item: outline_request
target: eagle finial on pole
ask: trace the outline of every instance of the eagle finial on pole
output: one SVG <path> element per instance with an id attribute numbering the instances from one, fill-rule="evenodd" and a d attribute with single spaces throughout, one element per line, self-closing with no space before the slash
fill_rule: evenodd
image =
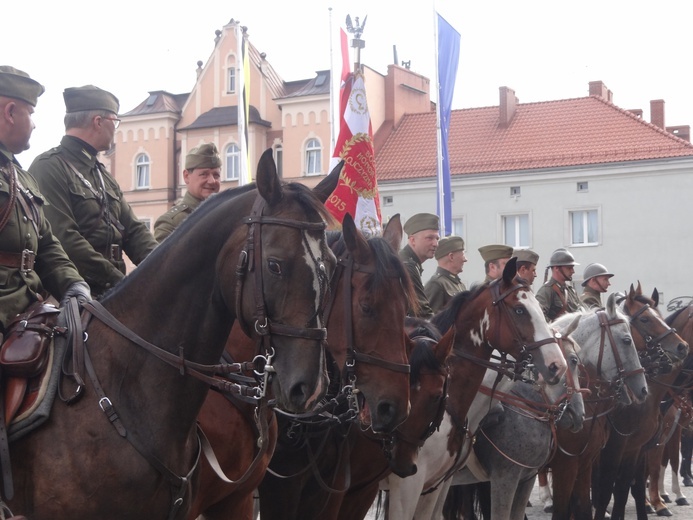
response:
<path id="1" fill-rule="evenodd" d="M 356 49 L 356 59 L 355 70 L 360 70 L 361 66 L 360 61 L 360 50 L 365 47 L 365 41 L 361 39 L 361 36 L 365 27 L 367 16 L 364 17 L 362 25 L 359 22 L 359 17 L 355 17 L 353 24 L 350 15 L 346 15 L 346 27 L 348 32 L 353 34 L 355 36 L 352 40 L 351 46 Z"/>

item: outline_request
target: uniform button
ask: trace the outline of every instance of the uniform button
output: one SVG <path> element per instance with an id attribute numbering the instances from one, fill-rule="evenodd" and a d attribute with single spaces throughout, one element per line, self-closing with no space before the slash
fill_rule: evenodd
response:
<path id="1" fill-rule="evenodd" d="M 22 218 L 23 222 L 26 222 L 24 223 L 28 222 L 28 218 L 25 214 Z"/>
<path id="2" fill-rule="evenodd" d="M 31 238 L 31 234 L 29 233 L 28 232 L 26 236 L 27 240 L 30 240 Z"/>

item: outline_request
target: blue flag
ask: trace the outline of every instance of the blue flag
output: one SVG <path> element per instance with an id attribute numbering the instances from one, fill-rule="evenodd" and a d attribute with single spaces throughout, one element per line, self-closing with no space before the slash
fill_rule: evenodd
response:
<path id="1" fill-rule="evenodd" d="M 438 77 L 438 110 L 440 131 L 439 136 L 439 154 L 437 182 L 438 194 L 438 212 L 441 222 L 442 234 L 446 236 L 452 233 L 450 162 L 448 150 L 448 138 L 453 94 L 459 60 L 461 35 L 437 12 L 438 35 L 437 63 Z"/>

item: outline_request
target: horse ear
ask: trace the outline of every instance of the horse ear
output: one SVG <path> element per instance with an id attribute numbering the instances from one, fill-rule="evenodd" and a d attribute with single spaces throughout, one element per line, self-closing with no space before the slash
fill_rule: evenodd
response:
<path id="1" fill-rule="evenodd" d="M 341 160 L 325 178 L 313 188 L 313 192 L 321 202 L 325 203 L 329 197 L 334 191 L 337 186 L 340 174 L 344 164 L 344 160 Z"/>
<path id="2" fill-rule="evenodd" d="M 352 255 L 357 263 L 366 264 L 369 262 L 370 254 L 370 249 L 366 240 L 362 233 L 358 230 L 350 213 L 345 213 L 342 225 L 342 229 L 343 237 L 349 251 Z"/>
<path id="3" fill-rule="evenodd" d="M 612 318 L 616 316 L 616 303 L 615 298 L 616 294 L 615 293 L 611 293 L 608 298 L 607 300 L 606 311 L 608 316 Z M 632 289 L 632 284 L 631 286 L 631 291 Z"/>
<path id="4" fill-rule="evenodd" d="M 638 282 L 636 292 L 638 295 L 642 295 L 642 289 L 640 281 L 638 279 Z"/>
<path id="5" fill-rule="evenodd" d="M 629 300 L 633 300 L 635 297 L 635 290 L 633 284 L 631 283 L 629 292 L 628 297 Z"/>
<path id="6" fill-rule="evenodd" d="M 437 344 L 434 349 L 436 358 L 441 365 L 445 363 L 451 352 L 454 344 L 455 338 L 455 327 L 450 327 L 446 333 Z"/>
<path id="7" fill-rule="evenodd" d="M 517 257 L 512 257 L 506 264 L 503 273 L 503 279 L 506 284 L 510 285 L 515 277 L 517 272 L 517 267 L 516 263 L 517 261 Z"/>
<path id="8" fill-rule="evenodd" d="M 582 316 L 581 314 L 578 314 L 568 326 L 564 331 L 561 331 L 561 335 L 568 336 L 574 332 L 577 328 L 579 323 Z"/>
<path id="9" fill-rule="evenodd" d="M 271 147 L 263 153 L 258 163 L 256 178 L 257 187 L 260 194 L 270 207 L 279 203 L 283 196 L 281 182 L 277 173 L 276 166 Z"/>
<path id="10" fill-rule="evenodd" d="M 400 214 L 395 214 L 388 222 L 383 232 L 383 239 L 392 247 L 395 252 L 399 251 L 403 237 L 403 233 Z"/>
<path id="11" fill-rule="evenodd" d="M 655 287 L 652 294 L 652 297 L 651 297 L 654 303 L 654 307 L 657 308 L 659 303 L 659 293 L 657 289 Z"/>

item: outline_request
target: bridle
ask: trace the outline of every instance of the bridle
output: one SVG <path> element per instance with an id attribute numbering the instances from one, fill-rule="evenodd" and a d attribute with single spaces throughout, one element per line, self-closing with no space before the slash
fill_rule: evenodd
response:
<path id="1" fill-rule="evenodd" d="M 641 336 L 645 342 L 645 350 L 639 352 L 639 357 L 648 377 L 670 372 L 673 367 L 671 359 L 663 349 L 661 343 L 663 339 L 672 334 L 676 334 L 676 329 L 667 325 L 657 314 L 648 303 L 644 303 L 633 315 L 629 314 L 628 305 L 623 306 L 625 314 L 630 317 L 630 324 Z M 641 322 L 637 318 L 648 311 L 656 319 L 664 324 L 666 328 L 662 333 L 655 337 L 652 337 Z"/>
<path id="2" fill-rule="evenodd" d="M 327 224 L 323 221 L 313 223 L 262 215 L 266 203 L 262 197 L 258 196 L 255 201 L 250 216 L 244 218 L 242 222 L 248 226 L 246 245 L 240 253 L 236 269 L 236 315 L 243 332 L 250 337 L 256 337 L 258 342 L 258 353 L 254 359 L 256 376 L 262 377 L 261 387 L 263 398 L 266 393 L 270 374 L 275 372 L 272 363 L 275 353 L 271 340 L 272 336 L 286 336 L 314 340 L 321 349 L 328 333 L 325 328 L 296 327 L 274 322 L 269 318 L 264 297 L 263 284 L 262 225 L 284 226 L 299 229 L 302 233 L 302 239 L 307 251 L 311 250 L 307 242 L 307 231 L 324 231 Z M 244 319 L 242 310 L 243 288 L 246 274 L 254 272 L 254 295 L 255 309 L 252 326 Z M 326 291 L 328 275 L 322 258 L 315 258 L 311 252 L 310 255 L 317 268 L 318 279 L 320 288 L 320 302 L 313 317 L 318 324 L 322 323 L 322 309 Z"/>
<path id="3" fill-rule="evenodd" d="M 526 370 L 534 368 L 532 352 L 547 344 L 557 343 L 557 339 L 553 336 L 529 343 L 525 341 L 512 313 L 505 300 L 509 296 L 520 290 L 529 290 L 529 286 L 525 283 L 514 283 L 501 294 L 501 279 L 496 279 L 489 284 L 488 288 L 491 292 L 493 306 L 498 312 L 498 318 L 496 322 L 495 341 L 485 340 L 484 345 L 491 350 L 498 350 L 500 356 L 492 355 L 491 360 L 487 361 L 476 356 L 460 350 L 453 349 L 453 355 L 469 360 L 483 367 L 498 372 L 500 378 L 504 375 L 512 379 L 530 383 L 534 383 L 533 377 L 526 377 L 522 375 Z M 499 347 L 501 334 L 501 315 L 505 317 L 512 330 L 513 341 L 519 345 L 520 360 L 509 360 L 507 351 Z"/>

